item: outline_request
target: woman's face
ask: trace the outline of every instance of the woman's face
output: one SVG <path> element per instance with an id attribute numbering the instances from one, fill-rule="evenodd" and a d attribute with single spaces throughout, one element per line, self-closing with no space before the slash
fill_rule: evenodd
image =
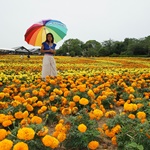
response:
<path id="1" fill-rule="evenodd" d="M 52 39 L 52 36 L 49 34 L 47 37 L 48 41 L 50 41 L 51 43 Z"/>

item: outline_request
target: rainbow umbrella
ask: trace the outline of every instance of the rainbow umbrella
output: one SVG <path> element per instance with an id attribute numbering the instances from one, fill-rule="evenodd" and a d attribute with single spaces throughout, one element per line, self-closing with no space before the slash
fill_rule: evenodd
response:
<path id="1" fill-rule="evenodd" d="M 41 46 L 42 42 L 44 42 L 46 39 L 46 34 L 48 33 L 52 33 L 54 37 L 54 42 L 56 43 L 60 41 L 65 37 L 67 32 L 67 28 L 66 25 L 61 22 L 57 20 L 54 20 L 51 19 L 47 20 L 43 20 L 34 24 L 30 27 L 27 30 L 24 36 L 25 36 L 25 41 L 29 44 L 35 46 Z"/>

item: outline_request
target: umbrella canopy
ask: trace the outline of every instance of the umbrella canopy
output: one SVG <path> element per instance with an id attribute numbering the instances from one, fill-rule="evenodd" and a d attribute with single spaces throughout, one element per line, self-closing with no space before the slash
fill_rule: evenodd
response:
<path id="1" fill-rule="evenodd" d="M 67 29 L 66 25 L 61 22 L 57 20 L 54 20 L 51 19 L 47 20 L 43 20 L 32 25 L 32 26 L 28 28 L 24 36 L 25 36 L 25 41 L 29 44 L 35 46 L 41 46 L 42 42 L 44 42 L 46 39 L 46 34 L 48 33 L 52 33 L 54 37 L 54 42 L 56 43 L 63 39 L 66 35 L 67 31 Z"/>

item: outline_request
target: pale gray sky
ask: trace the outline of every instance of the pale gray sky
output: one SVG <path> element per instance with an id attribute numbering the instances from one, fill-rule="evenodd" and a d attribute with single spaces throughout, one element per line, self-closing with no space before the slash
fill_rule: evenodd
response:
<path id="1" fill-rule="evenodd" d="M 33 24 L 44 19 L 51 19 L 58 20 L 62 22 L 67 26 L 68 30 L 67 35 L 61 42 L 57 43 L 58 47 L 61 46 L 64 41 L 71 38 L 75 39 L 76 38 L 84 42 L 91 40 L 95 40 L 101 42 L 111 39 L 115 41 L 122 41 L 126 38 L 137 38 L 137 39 L 149 36 L 150 34 L 150 0 L 0 0 L 0 47 L 11 48 L 18 46 L 24 46 L 28 48 L 32 48 L 34 46 L 31 46 L 24 41 L 24 35 L 27 29 Z"/>

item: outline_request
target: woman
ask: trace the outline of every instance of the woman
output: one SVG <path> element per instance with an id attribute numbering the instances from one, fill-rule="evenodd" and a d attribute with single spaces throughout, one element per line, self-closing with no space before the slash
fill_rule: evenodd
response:
<path id="1" fill-rule="evenodd" d="M 47 75 L 48 76 L 53 76 L 53 77 L 57 76 L 56 63 L 54 57 L 53 57 L 56 52 L 55 50 L 56 44 L 54 42 L 54 38 L 52 33 L 48 33 L 46 36 L 46 41 L 42 43 L 41 50 L 40 48 L 41 53 L 44 53 L 42 68 L 42 78 L 45 79 Z"/>

